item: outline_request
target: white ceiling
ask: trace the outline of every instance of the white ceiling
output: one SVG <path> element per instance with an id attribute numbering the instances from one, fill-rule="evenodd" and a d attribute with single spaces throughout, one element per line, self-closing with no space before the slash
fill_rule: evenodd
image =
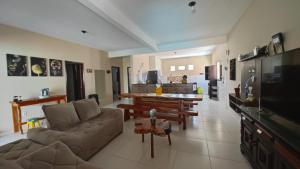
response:
<path id="1" fill-rule="evenodd" d="M 0 0 L 0 23 L 1 23 L 18 27 L 28 30 L 59 38 L 92 47 L 108 51 L 115 50 L 119 50 L 131 48 L 139 48 L 144 46 L 116 27 L 94 13 L 75 0 Z M 90 33 L 84 36 L 80 31 L 84 29 Z"/>
<path id="2" fill-rule="evenodd" d="M 211 46 L 206 46 L 194 48 L 183 49 L 179 50 L 170 51 L 162 52 L 149 53 L 143 54 L 138 55 L 140 56 L 155 56 L 161 59 L 169 59 L 180 58 L 197 56 L 206 56 L 211 55 L 216 47 L 215 45 L 209 45 Z"/>
<path id="3" fill-rule="evenodd" d="M 197 0 L 196 12 L 192 13 L 190 8 L 187 5 L 190 0 L 109 0 L 128 17 L 159 43 L 169 43 L 181 41 L 186 41 L 204 38 L 207 38 L 224 35 L 230 32 L 232 28 L 249 5 L 252 0 Z"/>
<path id="4" fill-rule="evenodd" d="M 225 41 L 227 35 L 253 0 L 197 0 L 196 12 L 193 14 L 187 4 L 189 0 L 0 0 L 0 23 L 10 25 L 81 44 L 99 49 L 109 51 L 114 56 L 119 56 L 147 52 L 176 50 L 186 48 L 194 48 L 200 46 L 216 45 Z M 84 35 L 79 32 L 84 29 L 90 33 Z"/>

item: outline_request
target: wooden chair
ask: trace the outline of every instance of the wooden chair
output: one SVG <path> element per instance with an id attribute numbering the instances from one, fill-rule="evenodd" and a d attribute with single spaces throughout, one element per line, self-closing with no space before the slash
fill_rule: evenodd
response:
<path id="1" fill-rule="evenodd" d="M 194 116 L 199 114 L 196 113 L 198 112 L 184 111 L 184 105 L 182 100 L 162 99 L 150 99 L 144 98 L 139 101 L 139 103 L 135 104 L 134 109 L 133 107 L 135 117 L 149 117 L 149 113 L 148 112 L 152 109 L 156 109 L 157 111 L 156 117 L 159 119 L 165 119 L 171 121 L 175 121 L 179 123 L 177 124 L 183 124 L 183 129 L 186 129 L 186 117 L 192 115 Z"/>

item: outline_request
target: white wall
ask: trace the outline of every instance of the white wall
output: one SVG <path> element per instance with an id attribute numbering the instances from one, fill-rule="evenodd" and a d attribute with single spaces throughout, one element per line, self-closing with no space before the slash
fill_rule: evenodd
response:
<path id="1" fill-rule="evenodd" d="M 7 72 L 6 55 L 7 53 L 38 57 L 58 59 L 72 61 L 80 62 L 84 63 L 85 68 L 100 69 L 107 69 L 107 59 L 108 61 L 107 53 L 94 49 L 57 39 L 8 26 L 0 25 L 0 77 L 1 81 L 0 88 L 0 131 L 8 130 L 12 131 L 12 120 L 11 109 L 9 101 L 11 101 L 13 96 L 18 95 L 22 96 L 24 98 L 38 97 L 40 89 L 45 88 L 50 88 L 51 93 L 56 94 L 66 94 L 66 76 L 60 77 L 33 77 L 29 76 L 25 77 L 8 77 Z M 84 73 L 86 92 L 87 95 L 95 92 L 95 82 L 94 73 Z M 23 110 L 33 113 L 36 113 L 41 110 L 37 108 L 28 108 Z"/>
<path id="2" fill-rule="evenodd" d="M 138 72 L 140 69 L 143 74 L 147 73 L 150 68 L 149 63 L 149 56 L 141 55 L 134 55 L 130 58 L 132 58 L 132 83 L 134 84 L 138 83 Z"/>
<path id="3" fill-rule="evenodd" d="M 123 67 L 123 75 L 120 76 L 123 76 L 123 91 L 121 92 L 128 93 L 128 78 L 127 71 L 127 67 L 131 67 L 131 57 L 129 56 L 124 56 L 126 57 L 122 57 Z"/>
<path id="4" fill-rule="evenodd" d="M 167 77 L 170 76 L 179 76 L 188 75 L 186 76 L 200 75 L 200 73 L 205 73 L 205 66 L 207 66 L 211 65 L 211 56 L 195 56 L 191 57 L 176 58 L 170 59 L 162 59 L 161 66 L 162 64 L 162 70 L 163 76 Z M 186 70 L 178 70 L 178 66 L 185 66 L 186 68 Z M 194 65 L 194 70 L 188 70 L 188 65 Z M 176 67 L 176 71 L 171 72 L 170 69 L 171 66 L 175 66 Z"/>
<path id="5" fill-rule="evenodd" d="M 283 32 L 285 39 L 285 46 L 286 50 L 288 50 L 300 47 L 300 20 L 299 22 L 300 14 L 299 10 L 300 4 L 300 0 L 255 0 L 249 8 L 241 18 L 229 35 L 227 44 L 221 45 L 217 48 L 213 54 L 212 61 L 214 65 L 218 61 L 222 61 L 228 65 L 228 61 L 232 58 L 236 58 L 240 54 L 245 54 L 250 52 L 256 46 L 263 46 L 269 43 L 271 40 L 271 36 L 279 32 Z M 226 75 L 228 83 L 226 93 L 234 92 L 234 87 L 241 83 L 241 63 L 237 62 L 237 80 L 233 81 L 229 80 L 229 70 Z M 230 55 L 226 57 L 226 49 L 230 49 Z"/>

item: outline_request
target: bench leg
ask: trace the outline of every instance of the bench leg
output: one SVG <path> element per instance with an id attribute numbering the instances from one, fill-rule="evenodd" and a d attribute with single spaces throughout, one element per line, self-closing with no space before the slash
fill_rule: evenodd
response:
<path id="1" fill-rule="evenodd" d="M 168 139 L 169 145 L 173 144 L 171 142 L 171 138 L 169 133 L 168 135 Z"/>
<path id="2" fill-rule="evenodd" d="M 187 116 L 183 115 L 183 128 L 185 131 L 186 127 L 186 117 Z"/>
<path id="3" fill-rule="evenodd" d="M 124 121 L 126 121 L 130 119 L 130 113 L 128 109 L 125 109 L 124 112 Z"/>
<path id="4" fill-rule="evenodd" d="M 154 158 L 154 142 L 153 135 L 151 132 L 151 158 Z"/>

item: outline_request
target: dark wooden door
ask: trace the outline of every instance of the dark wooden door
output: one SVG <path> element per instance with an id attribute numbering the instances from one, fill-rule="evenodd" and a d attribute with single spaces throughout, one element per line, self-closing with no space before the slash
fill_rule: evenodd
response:
<path id="1" fill-rule="evenodd" d="M 120 75 L 120 67 L 117 67 L 113 66 L 112 69 L 112 81 L 113 95 L 113 99 L 114 101 L 119 100 L 119 95 L 121 94 L 121 90 Z"/>
<path id="2" fill-rule="evenodd" d="M 66 86 L 67 100 L 68 102 L 78 100 L 84 99 L 85 97 L 85 89 L 83 75 L 84 67 L 83 63 L 80 63 L 67 61 L 65 62 L 66 72 L 66 76 L 67 82 Z"/>

